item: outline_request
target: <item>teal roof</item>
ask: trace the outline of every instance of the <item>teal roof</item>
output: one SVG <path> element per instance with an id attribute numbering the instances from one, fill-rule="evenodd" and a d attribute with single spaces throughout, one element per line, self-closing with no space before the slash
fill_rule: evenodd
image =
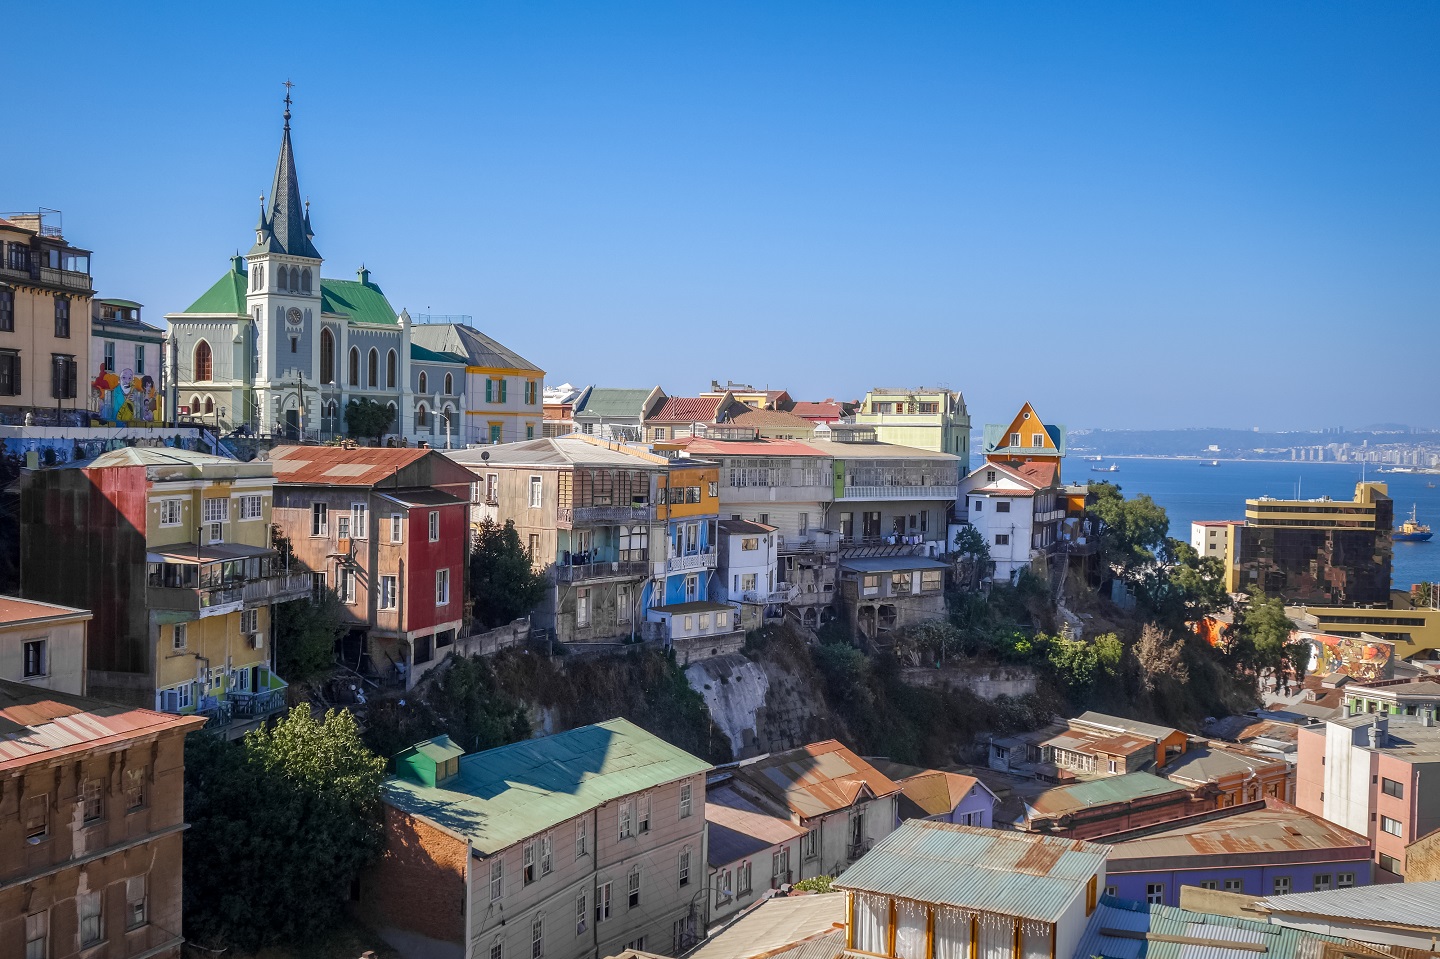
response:
<path id="1" fill-rule="evenodd" d="M 412 341 L 435 351 L 454 354 L 466 357 L 467 366 L 485 369 L 513 369 L 527 372 L 544 373 L 539 367 L 487 335 L 471 327 L 454 323 L 422 324 L 412 326 Z"/>
<path id="2" fill-rule="evenodd" d="M 1055 455 L 1055 451 L 1047 450 L 1037 450 L 1022 446 L 1013 448 L 1002 444 L 1008 424 L 985 424 L 983 434 L 984 446 L 983 450 L 986 454 L 1043 455 Z M 1061 456 L 1065 455 L 1066 445 L 1066 427 L 1062 425 L 1043 424 L 1044 428 Z"/>
<path id="3" fill-rule="evenodd" d="M 1048 789 L 1025 805 L 1026 818 L 1057 817 L 1091 807 L 1121 803 L 1152 796 L 1188 791 L 1185 787 L 1146 772 L 1137 772 Z"/>
<path id="4" fill-rule="evenodd" d="M 575 407 L 572 415 L 576 418 L 621 417 L 629 416 L 639 418 L 644 416 L 643 404 L 653 390 L 645 389 L 597 388 L 590 389 L 580 404 Z"/>
<path id="5" fill-rule="evenodd" d="M 1082 896 L 1091 876 L 1104 872 L 1109 847 L 1078 840 L 912 819 L 893 831 L 833 882 L 838 888 L 1045 922 L 1057 922 L 1077 896 Z"/>
<path id="6" fill-rule="evenodd" d="M 1195 912 L 1176 907 L 1128 901 L 1102 895 L 1073 956 L 1104 959 L 1253 959 L 1261 954 L 1267 959 L 1315 959 L 1321 955 L 1324 942 L 1340 943 L 1346 940 L 1261 921 Z"/>
<path id="7" fill-rule="evenodd" d="M 411 349 L 411 359 L 426 362 L 466 365 L 466 358 L 455 354 L 441 353 L 427 349 L 412 342 Z"/>
<path id="8" fill-rule="evenodd" d="M 577 816 L 605 802 L 709 771 L 711 765 L 673 746 L 622 718 L 534 740 L 522 742 L 462 757 L 459 772 L 441 786 L 430 787 L 398 776 L 389 778 L 381 789 L 386 803 L 466 838 L 477 852 L 488 855 Z"/>
<path id="9" fill-rule="evenodd" d="M 345 316 L 357 323 L 395 325 L 399 319 L 382 290 L 374 283 L 355 280 L 338 280 L 321 278 L 321 313 Z M 243 269 L 232 267 L 213 286 L 182 313 L 203 314 L 244 315 L 248 313 L 247 301 L 248 275 Z"/>

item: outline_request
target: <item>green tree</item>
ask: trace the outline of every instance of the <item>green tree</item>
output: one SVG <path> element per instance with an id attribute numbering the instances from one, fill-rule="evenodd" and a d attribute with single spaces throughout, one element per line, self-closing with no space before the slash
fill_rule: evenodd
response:
<path id="1" fill-rule="evenodd" d="M 1045 637 L 1043 643 L 1048 661 L 1071 698 L 1078 703 L 1087 703 L 1098 683 L 1115 678 L 1124 652 L 1122 644 L 1115 633 L 1099 635 L 1094 640 L 1070 639 L 1064 636 Z"/>
<path id="2" fill-rule="evenodd" d="M 507 520 L 503 527 L 486 518 L 479 528 L 471 556 L 469 573 L 474 619 L 488 629 L 497 627 L 531 612 L 543 600 L 545 593 L 545 577 L 533 569 L 531 558 L 521 543 L 513 522 Z"/>
<path id="3" fill-rule="evenodd" d="M 1156 562 L 1158 552 L 1167 545 L 1169 524 L 1166 512 L 1147 495 L 1125 498 L 1119 485 L 1101 482 L 1089 487 L 1096 499 L 1089 511 L 1099 522 L 1099 539 L 1102 558 L 1114 575 L 1130 583 L 1137 582 L 1142 572 Z"/>
<path id="4" fill-rule="evenodd" d="M 792 889 L 820 894 L 827 894 L 832 892 L 833 877 L 828 875 L 821 875 L 800 880 L 793 884 Z"/>
<path id="5" fill-rule="evenodd" d="M 407 697 L 403 704 L 391 698 L 371 705 L 364 739 L 374 751 L 387 760 L 406 747 L 445 732 L 469 754 L 529 738 L 532 730 L 524 704 L 501 689 L 494 672 L 486 660 L 477 656 L 457 657 L 450 660 L 438 677 L 429 681 L 423 697 Z"/>
<path id="6" fill-rule="evenodd" d="M 254 950 L 272 942 L 311 944 L 331 929 L 343 915 L 350 888 L 362 868 L 375 858 L 383 844 L 382 811 L 379 793 L 385 764 L 362 744 L 354 717 L 347 711 L 331 711 L 316 719 L 307 707 L 297 707 L 270 729 L 255 730 L 236 745 L 207 734 L 192 735 L 186 744 L 185 805 L 190 824 L 184 865 L 185 935 L 207 946 Z"/>
<path id="7" fill-rule="evenodd" d="M 1288 618 L 1281 599 L 1255 596 L 1249 605 L 1237 612 L 1235 625 L 1236 651 L 1239 658 L 1247 662 L 1257 674 L 1268 672 L 1272 674 L 1277 689 L 1287 688 L 1292 677 L 1297 683 L 1302 680 L 1309 661 L 1309 645 L 1303 640 L 1294 638 L 1295 624 Z"/>
<path id="8" fill-rule="evenodd" d="M 1156 619 L 1175 629 L 1179 629 L 1206 616 L 1231 606 L 1224 580 L 1224 566 L 1218 558 L 1202 557 L 1190 544 L 1168 537 L 1160 548 L 1153 551 L 1151 561 L 1136 573 L 1135 588 L 1137 597 Z"/>
<path id="9" fill-rule="evenodd" d="M 373 438 L 378 440 L 394 426 L 395 412 L 386 404 L 367 398 L 353 398 L 346 406 L 344 413 L 347 430 L 352 438 Z"/>
<path id="10" fill-rule="evenodd" d="M 341 619 L 341 607 L 337 598 L 329 590 L 321 592 L 318 599 L 300 599 L 276 605 L 272 621 L 278 674 L 290 682 L 301 682 L 329 669 L 334 662 L 336 641 L 346 632 Z"/>
<path id="11" fill-rule="evenodd" d="M 960 580 L 973 590 L 978 589 L 983 579 L 993 573 L 993 567 L 989 546 L 983 534 L 973 525 L 966 524 L 961 526 L 955 537 L 954 545 L 961 558 L 960 567 Z"/>

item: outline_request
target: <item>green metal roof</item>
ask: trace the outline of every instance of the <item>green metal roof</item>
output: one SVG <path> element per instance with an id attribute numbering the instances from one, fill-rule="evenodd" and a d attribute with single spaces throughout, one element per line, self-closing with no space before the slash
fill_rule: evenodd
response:
<path id="1" fill-rule="evenodd" d="M 589 390 L 581 406 L 574 409 L 573 414 L 574 418 L 587 418 L 628 416 L 643 417 L 643 404 L 653 390 L 646 389 L 601 388 L 596 387 Z"/>
<path id="2" fill-rule="evenodd" d="M 1106 959 L 1252 959 L 1261 954 L 1267 959 L 1321 959 L 1324 944 L 1345 942 L 1338 938 L 1254 920 L 1200 913 L 1165 905 L 1134 902 L 1103 895 L 1073 956 Z"/>
<path id="3" fill-rule="evenodd" d="M 1126 802 L 1146 797 L 1187 791 L 1186 787 L 1145 772 L 1138 772 L 1108 777 L 1049 789 L 1025 804 L 1026 818 L 1061 816 L 1084 808 Z"/>
<path id="4" fill-rule="evenodd" d="M 883 839 L 834 882 L 835 888 L 876 894 L 1046 922 L 1057 921 L 1076 897 L 1083 894 L 1090 877 L 1103 872 L 1109 847 L 1083 841 L 922 820 L 909 820 Z"/>
<path id="5" fill-rule="evenodd" d="M 412 342 L 411 349 L 411 359 L 427 362 L 459 364 L 466 365 L 467 361 L 465 357 L 454 354 L 435 352 Z"/>
<path id="6" fill-rule="evenodd" d="M 224 274 L 208 291 L 182 312 L 198 314 L 216 314 L 235 315 L 247 313 L 246 297 L 248 277 L 246 273 L 232 269 Z"/>
<path id="7" fill-rule="evenodd" d="M 710 765 L 621 718 L 535 740 L 522 742 L 462 757 L 458 774 L 434 788 L 400 777 L 390 777 L 382 787 L 383 798 L 393 806 L 467 838 L 476 851 L 488 855 L 577 816 L 608 801 L 706 772 Z"/>
<path id="8" fill-rule="evenodd" d="M 394 325 L 398 322 L 398 317 L 382 290 L 374 283 L 355 280 L 339 280 L 321 278 L 321 313 L 347 316 L 356 323 Z M 213 286 L 182 313 L 238 315 L 247 314 L 248 275 L 237 263 L 218 280 Z"/>

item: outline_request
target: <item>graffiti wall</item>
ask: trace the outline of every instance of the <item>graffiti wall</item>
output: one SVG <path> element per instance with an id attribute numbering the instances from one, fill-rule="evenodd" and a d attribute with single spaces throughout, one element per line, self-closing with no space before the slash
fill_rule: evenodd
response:
<path id="1" fill-rule="evenodd" d="M 126 368 L 117 372 L 102 368 L 91 385 L 96 419 L 104 426 L 150 426 L 163 419 L 161 400 L 153 378 L 148 375 L 135 375 L 132 369 Z"/>
<path id="2" fill-rule="evenodd" d="M 1305 639 L 1311 646 L 1310 672 L 1315 675 L 1342 674 L 1363 681 L 1386 680 L 1393 678 L 1394 645 L 1386 642 L 1297 631 L 1298 638 Z"/>
<path id="3" fill-rule="evenodd" d="M 128 447 L 169 447 L 209 453 L 217 452 L 202 436 L 200 430 L 191 428 L 150 428 L 140 427 L 127 429 L 30 427 L 0 426 L 0 456 L 9 467 L 34 469 L 51 467 L 90 460 L 110 450 Z"/>

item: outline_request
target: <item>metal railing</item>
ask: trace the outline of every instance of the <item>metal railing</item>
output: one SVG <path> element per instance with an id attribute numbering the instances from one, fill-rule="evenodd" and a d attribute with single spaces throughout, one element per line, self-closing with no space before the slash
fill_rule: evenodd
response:
<path id="1" fill-rule="evenodd" d="M 228 694 L 232 716 L 239 718 L 257 718 L 269 715 L 285 707 L 284 687 L 251 693 L 240 692 Z"/>
<path id="2" fill-rule="evenodd" d="M 958 485 L 936 485 L 914 486 L 887 485 L 883 486 L 853 486 L 847 485 L 838 500 L 913 500 L 938 499 L 955 500 L 958 495 Z"/>
<path id="3" fill-rule="evenodd" d="M 872 840 L 867 839 L 859 842 L 852 842 L 847 845 L 847 858 L 852 862 L 858 859 L 871 849 L 872 844 Z"/>
<path id="4" fill-rule="evenodd" d="M 654 520 L 655 512 L 653 504 L 617 506 L 562 507 L 557 509 L 557 520 L 561 525 L 646 523 Z"/>
<path id="5" fill-rule="evenodd" d="M 195 588 L 171 587 L 152 587 L 147 588 L 147 603 L 153 608 L 175 610 L 197 614 L 199 618 L 225 614 L 239 610 L 244 603 L 244 591 L 242 586 Z"/>
<path id="6" fill-rule="evenodd" d="M 258 602 L 284 601 L 308 597 L 312 589 L 313 577 L 310 572 L 289 572 L 249 582 L 243 586 L 243 601 L 248 604 Z"/>
<path id="7" fill-rule="evenodd" d="M 790 584 L 771 591 L 749 590 L 743 592 L 742 597 L 743 601 L 749 603 L 771 605 L 789 603 L 799 592 L 797 585 Z"/>
<path id="8" fill-rule="evenodd" d="M 594 562 L 586 564 L 558 564 L 553 567 L 558 582 L 571 583 L 590 579 L 623 576 L 636 576 L 645 575 L 649 570 L 649 563 L 644 561 L 620 560 L 607 562 Z"/>
<path id="9" fill-rule="evenodd" d="M 680 572 L 704 569 L 713 569 L 716 565 L 716 551 L 712 548 L 698 554 L 671 557 L 667 561 L 667 572 Z"/>

